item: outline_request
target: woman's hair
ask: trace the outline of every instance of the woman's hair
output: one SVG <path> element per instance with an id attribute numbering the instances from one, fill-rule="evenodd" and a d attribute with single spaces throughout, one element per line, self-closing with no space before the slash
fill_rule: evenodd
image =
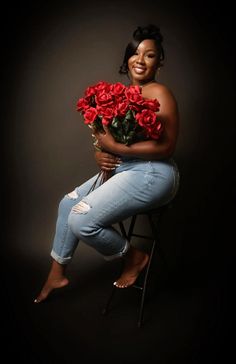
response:
<path id="1" fill-rule="evenodd" d="M 135 54 L 136 50 L 139 45 L 143 40 L 150 39 L 154 40 L 158 51 L 158 67 L 159 67 L 163 66 L 164 56 L 165 58 L 164 52 L 163 45 L 162 47 L 163 37 L 161 33 L 160 34 L 160 30 L 157 26 L 150 24 L 150 25 L 143 27 L 138 26 L 137 28 L 133 33 L 133 38 L 131 42 L 127 45 L 125 52 L 124 59 L 119 71 L 120 74 L 128 74 L 128 62 L 129 58 Z"/>

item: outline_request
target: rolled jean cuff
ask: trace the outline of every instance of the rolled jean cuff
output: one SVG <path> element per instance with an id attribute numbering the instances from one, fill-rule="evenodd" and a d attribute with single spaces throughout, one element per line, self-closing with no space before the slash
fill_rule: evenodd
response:
<path id="1" fill-rule="evenodd" d="M 59 256 L 55 253 L 56 252 L 52 250 L 51 252 L 51 256 L 54 260 L 60 264 L 68 264 L 70 262 L 71 258 L 72 257 L 63 258 Z"/>
<path id="2" fill-rule="evenodd" d="M 117 259 L 124 256 L 127 252 L 129 250 L 130 244 L 127 240 L 125 244 L 125 245 L 122 251 L 118 253 L 108 256 L 103 256 L 105 260 L 110 261 Z"/>

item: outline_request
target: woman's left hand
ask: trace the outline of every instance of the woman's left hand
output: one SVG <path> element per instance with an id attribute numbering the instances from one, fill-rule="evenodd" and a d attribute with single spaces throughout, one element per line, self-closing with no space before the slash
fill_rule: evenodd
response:
<path id="1" fill-rule="evenodd" d="M 94 134 L 98 142 L 97 145 L 107 152 L 115 153 L 115 147 L 117 144 L 117 143 L 112 135 L 109 130 L 108 127 L 104 126 L 103 126 L 105 133 L 98 132 L 94 132 Z"/>

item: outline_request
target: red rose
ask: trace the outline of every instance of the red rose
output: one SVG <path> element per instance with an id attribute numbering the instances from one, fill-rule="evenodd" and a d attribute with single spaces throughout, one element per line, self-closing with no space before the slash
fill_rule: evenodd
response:
<path id="1" fill-rule="evenodd" d="M 102 116 L 102 124 L 108 125 L 114 116 L 114 112 L 113 108 L 106 107 L 102 107 L 98 106 L 97 108 L 97 112 L 99 116 Z"/>
<path id="2" fill-rule="evenodd" d="M 96 108 L 92 107 L 87 108 L 84 114 L 84 120 L 85 124 L 89 124 L 93 123 L 96 119 L 98 115 Z"/>
<path id="3" fill-rule="evenodd" d="M 85 112 L 86 109 L 89 108 L 89 104 L 88 100 L 84 98 L 80 98 L 77 103 L 77 111 L 79 112 L 83 112 L 81 113 Z"/>
<path id="4" fill-rule="evenodd" d="M 101 92 L 110 92 L 111 90 L 111 85 L 109 83 L 102 81 L 99 82 L 94 86 L 96 91 L 96 93 L 100 91 Z"/>
<path id="5" fill-rule="evenodd" d="M 98 106 L 107 107 L 112 106 L 113 102 L 114 102 L 113 99 L 112 94 L 104 91 L 100 91 L 102 92 L 98 92 L 95 97 L 95 100 Z"/>
<path id="6" fill-rule="evenodd" d="M 159 139 L 162 133 L 163 129 L 163 124 L 159 121 L 158 121 L 155 126 L 149 133 L 149 135 L 151 138 L 156 140 Z"/>
<path id="7" fill-rule="evenodd" d="M 90 98 L 96 94 L 96 90 L 94 86 L 89 86 L 85 91 L 85 97 Z"/>
<path id="8" fill-rule="evenodd" d="M 145 109 L 140 112 L 142 113 L 137 113 L 135 117 L 138 122 L 138 124 L 146 129 L 155 125 L 157 119 L 157 115 L 152 111 L 147 109 Z"/>
<path id="9" fill-rule="evenodd" d="M 146 100 L 144 101 L 142 106 L 146 109 L 147 108 L 155 112 L 159 111 L 160 104 L 159 103 L 156 99 L 148 99 L 150 100 Z"/>
<path id="10" fill-rule="evenodd" d="M 112 91 L 115 96 L 116 97 L 123 96 L 126 88 L 126 86 L 118 82 L 117 83 L 113 85 L 112 90 Z"/>
<path id="11" fill-rule="evenodd" d="M 126 89 L 125 94 L 128 100 L 132 103 L 139 104 L 137 105 L 142 105 L 142 104 L 144 100 L 141 94 L 141 90 L 139 86 L 130 86 Z"/>
<path id="12" fill-rule="evenodd" d="M 129 107 L 129 103 L 128 100 L 124 100 L 126 101 L 122 101 L 116 104 L 115 109 L 115 115 L 118 116 L 125 116 L 127 111 L 128 111 Z"/>

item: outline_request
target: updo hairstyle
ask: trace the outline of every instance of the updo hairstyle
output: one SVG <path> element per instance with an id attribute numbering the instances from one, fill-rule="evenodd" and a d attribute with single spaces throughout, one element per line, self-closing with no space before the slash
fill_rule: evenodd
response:
<path id="1" fill-rule="evenodd" d="M 163 45 L 162 47 L 163 37 L 161 33 L 160 34 L 160 30 L 157 26 L 150 24 L 150 25 L 143 27 L 138 26 L 136 30 L 134 31 L 132 40 L 127 46 L 125 52 L 124 59 L 119 71 L 120 74 L 128 74 L 128 62 L 129 58 L 135 54 L 137 48 L 142 41 L 148 39 L 153 39 L 155 42 L 158 52 L 158 68 L 162 66 L 163 66 L 164 56 L 165 58 L 164 52 Z"/>

